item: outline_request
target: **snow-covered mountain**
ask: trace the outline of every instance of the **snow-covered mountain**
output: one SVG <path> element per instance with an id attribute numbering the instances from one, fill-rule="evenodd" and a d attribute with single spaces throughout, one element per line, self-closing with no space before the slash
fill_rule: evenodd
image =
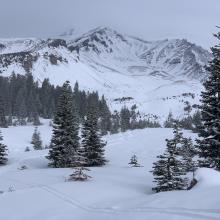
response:
<path id="1" fill-rule="evenodd" d="M 88 90 L 97 90 L 105 95 L 113 109 L 119 108 L 125 104 L 130 106 L 136 103 L 140 111 L 146 114 L 154 114 L 165 117 L 171 109 L 177 115 L 183 115 L 183 108 L 190 104 L 198 104 L 201 87 L 201 82 L 206 76 L 205 66 L 211 58 L 210 53 L 202 48 L 185 40 L 178 39 L 155 41 L 146 41 L 133 37 L 121 34 L 114 30 L 100 27 L 90 31 L 78 37 L 74 30 L 65 33 L 57 39 L 4 39 L 0 40 L 0 75 L 7 76 L 13 72 L 23 74 L 31 72 L 37 80 L 41 81 L 45 78 L 49 78 L 52 83 L 57 84 L 61 84 L 68 79 L 73 85 L 77 80 L 81 88 Z"/>

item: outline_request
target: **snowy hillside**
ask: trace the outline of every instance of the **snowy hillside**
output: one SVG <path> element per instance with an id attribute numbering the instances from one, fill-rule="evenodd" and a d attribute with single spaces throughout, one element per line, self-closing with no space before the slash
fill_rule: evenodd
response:
<path id="1" fill-rule="evenodd" d="M 77 80 L 81 88 L 88 90 L 97 90 L 106 96 L 112 109 L 118 109 L 125 104 L 129 106 L 136 104 L 142 113 L 149 114 L 155 114 L 165 118 L 171 109 L 178 116 L 182 116 L 184 113 L 183 109 L 188 101 L 191 105 L 199 103 L 199 96 L 201 89 L 201 81 L 207 76 L 204 67 L 211 58 L 210 53 L 202 48 L 187 41 L 178 39 L 157 41 L 151 42 L 124 35 L 107 28 L 97 28 L 86 33 L 77 38 L 74 30 L 66 33 L 60 37 L 61 39 L 49 39 L 45 40 L 37 39 L 22 39 L 0 40 L 0 74 L 4 76 L 9 76 L 12 72 L 24 74 L 30 71 L 39 82 L 48 77 L 53 84 L 61 84 L 68 79 L 73 85 Z"/>
<path id="2" fill-rule="evenodd" d="M 40 219 L 51 220 L 67 220 L 76 219 L 85 220 L 89 219 L 94 220 L 100 219 L 111 220 L 153 219 L 158 220 L 164 219 L 181 220 L 195 219 L 214 220 L 220 219 L 219 206 L 220 198 L 217 196 L 220 192 L 220 177 L 218 172 L 208 169 L 200 169 L 197 174 L 199 183 L 193 190 L 187 191 L 177 191 L 155 194 L 151 191 L 153 178 L 151 173 L 152 163 L 156 158 L 165 148 L 165 138 L 172 137 L 172 131 L 165 128 L 137 130 L 104 137 L 108 142 L 106 150 L 106 156 L 110 161 L 106 166 L 98 168 L 93 167 L 89 173 L 93 178 L 86 182 L 65 182 L 65 178 L 67 178 L 72 171 L 71 169 L 62 169 L 48 168 L 46 158 L 47 150 L 24 152 L 25 146 L 30 146 L 29 142 L 34 129 L 31 125 L 22 127 L 11 127 L 6 129 L 2 129 L 5 141 L 9 149 L 9 164 L 1 168 L 0 173 L 1 178 L 0 185 L 0 191 L 4 191 L 0 196 L 1 219 L 8 220 L 36 220 Z M 44 120 L 44 125 L 38 127 L 42 135 L 43 143 L 48 145 L 51 135 L 51 127 L 49 127 L 49 121 Z M 138 157 L 139 161 L 143 167 L 135 168 L 128 167 L 129 158 L 135 153 Z M 184 132 L 186 136 L 194 137 L 195 135 L 188 132 Z M 28 169 L 22 170 L 18 170 L 22 165 L 26 165 Z"/>

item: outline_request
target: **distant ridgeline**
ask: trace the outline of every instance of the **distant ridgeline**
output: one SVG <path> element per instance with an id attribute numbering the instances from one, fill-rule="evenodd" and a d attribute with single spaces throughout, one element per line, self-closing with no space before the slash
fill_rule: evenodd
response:
<path id="1" fill-rule="evenodd" d="M 31 74 L 21 75 L 12 74 L 10 77 L 0 77 L 0 127 L 6 127 L 9 125 L 26 125 L 27 123 L 31 123 L 35 125 L 40 125 L 39 117 L 47 119 L 52 119 L 57 105 L 58 99 L 61 93 L 61 87 L 52 85 L 50 83 L 48 78 L 44 80 L 41 85 L 36 82 Z M 123 107 L 120 112 L 115 111 L 111 113 L 104 96 L 100 98 L 98 92 L 88 92 L 80 89 L 77 81 L 72 91 L 74 105 L 73 107 L 77 112 L 79 120 L 82 122 L 88 111 L 91 107 L 96 107 L 99 120 L 99 124 L 102 134 L 106 134 L 109 130 L 112 133 L 116 133 L 120 131 L 125 131 L 129 129 L 133 129 L 151 127 L 157 127 L 161 126 L 157 122 L 143 119 L 138 112 L 136 106 L 133 106 L 130 110 L 126 107 Z M 5 117 L 7 122 L 3 122 Z"/>

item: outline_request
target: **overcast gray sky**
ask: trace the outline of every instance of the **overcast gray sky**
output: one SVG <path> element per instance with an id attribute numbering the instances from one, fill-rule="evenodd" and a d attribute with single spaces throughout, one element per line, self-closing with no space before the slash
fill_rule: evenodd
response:
<path id="1" fill-rule="evenodd" d="M 220 0 L 0 0 L 0 38 L 11 37 L 43 37 L 52 36 L 63 32 L 73 27 L 80 28 L 84 30 L 98 26 L 107 26 L 115 28 L 125 33 L 140 37 L 149 40 L 155 40 L 167 38 L 184 38 L 208 48 L 216 42 L 212 36 L 218 30 L 215 26 L 220 24 Z"/>

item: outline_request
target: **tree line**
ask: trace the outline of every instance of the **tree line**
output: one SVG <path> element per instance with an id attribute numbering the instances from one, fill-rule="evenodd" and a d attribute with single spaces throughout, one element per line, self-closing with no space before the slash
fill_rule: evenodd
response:
<path id="1" fill-rule="evenodd" d="M 59 98 L 62 92 L 62 87 L 51 85 L 48 78 L 44 80 L 40 86 L 37 80 L 36 82 L 31 74 L 21 75 L 12 74 L 10 77 L 0 77 L 0 127 L 6 127 L 12 125 L 26 125 L 27 123 L 31 123 L 36 126 L 40 125 L 40 117 L 47 119 L 52 119 L 58 104 Z M 112 114 L 103 95 L 100 99 L 98 92 L 88 92 L 79 89 L 79 85 L 77 81 L 71 90 L 73 102 L 72 108 L 74 108 L 76 112 L 79 121 L 82 123 L 87 113 L 91 107 L 95 107 L 98 115 L 98 126 L 100 127 L 102 135 L 109 133 L 107 132 L 116 133 L 130 129 L 139 129 L 149 127 L 156 127 L 160 126 L 159 123 L 141 118 L 135 105 L 130 110 L 126 107 L 123 107 L 119 112 L 115 110 Z"/>
<path id="2" fill-rule="evenodd" d="M 164 127 L 167 128 L 174 128 L 177 121 L 179 125 L 179 126 L 184 129 L 193 131 L 193 132 L 197 133 L 202 126 L 201 110 L 197 110 L 194 114 L 190 115 L 187 115 L 187 116 L 180 119 L 174 118 L 174 117 L 172 113 L 173 112 L 169 112 L 168 116 L 165 122 L 164 123 Z"/>

